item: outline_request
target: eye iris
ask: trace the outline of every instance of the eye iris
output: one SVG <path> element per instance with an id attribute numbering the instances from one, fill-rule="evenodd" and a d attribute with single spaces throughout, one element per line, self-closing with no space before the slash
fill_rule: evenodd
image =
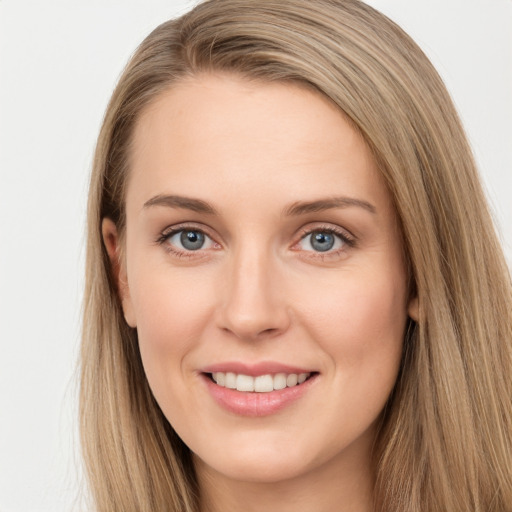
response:
<path id="1" fill-rule="evenodd" d="M 311 245 L 316 251 L 323 252 L 330 250 L 334 245 L 335 239 L 333 235 L 329 233 L 323 232 L 316 232 L 311 235 Z"/>
<path id="2" fill-rule="evenodd" d="M 184 248 L 188 250 L 196 250 L 200 249 L 203 245 L 205 240 L 205 236 L 201 233 L 196 231 L 183 231 L 180 236 L 180 241 Z"/>

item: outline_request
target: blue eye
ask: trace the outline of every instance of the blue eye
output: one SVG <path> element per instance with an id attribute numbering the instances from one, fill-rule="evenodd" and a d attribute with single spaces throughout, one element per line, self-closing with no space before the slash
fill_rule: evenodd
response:
<path id="1" fill-rule="evenodd" d="M 200 249 L 204 245 L 205 239 L 205 234 L 195 231 L 182 231 L 180 235 L 180 241 L 183 247 L 189 250 L 196 250 Z"/>
<path id="2" fill-rule="evenodd" d="M 335 249 L 340 249 L 346 242 L 341 236 L 326 230 L 315 230 L 305 236 L 300 242 L 300 246 L 302 250 L 318 252 L 326 252 Z"/>
<path id="3" fill-rule="evenodd" d="M 197 251 L 203 249 L 207 249 L 212 247 L 214 243 L 209 237 L 199 230 L 193 229 L 183 229 L 170 234 L 165 237 L 166 242 L 180 250 L 191 251 Z"/>
<path id="4" fill-rule="evenodd" d="M 310 242 L 312 247 L 316 250 L 320 252 L 324 252 L 329 250 L 333 247 L 335 242 L 335 238 L 333 234 L 329 233 L 316 232 L 310 235 Z"/>

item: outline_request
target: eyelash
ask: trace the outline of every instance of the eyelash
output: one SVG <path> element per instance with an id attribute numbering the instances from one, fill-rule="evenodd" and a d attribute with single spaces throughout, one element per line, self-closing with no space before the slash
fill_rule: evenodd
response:
<path id="1" fill-rule="evenodd" d="M 302 251 L 306 253 L 305 257 L 317 260 L 325 261 L 326 259 L 333 258 L 338 258 L 350 248 L 355 247 L 357 241 L 355 237 L 345 230 L 329 225 L 319 225 L 312 228 L 304 228 L 301 232 L 299 240 L 292 246 L 295 247 L 308 237 L 315 233 L 329 234 L 338 237 L 341 241 L 343 246 L 335 250 L 329 250 L 325 252 L 315 251 Z"/>
<path id="2" fill-rule="evenodd" d="M 156 241 L 159 245 L 163 246 L 166 251 L 179 258 L 197 258 L 200 254 L 200 250 L 196 251 L 188 250 L 182 250 L 178 249 L 169 243 L 166 243 L 171 237 L 181 232 L 188 231 L 200 233 L 212 240 L 214 239 L 204 230 L 193 225 L 179 225 L 174 227 L 165 229 L 160 235 Z"/>
<path id="3" fill-rule="evenodd" d="M 325 226 L 322 225 L 311 228 L 305 228 L 301 231 L 299 240 L 293 244 L 292 249 L 314 233 L 323 233 L 333 235 L 339 238 L 343 244 L 342 248 L 332 251 L 329 250 L 323 253 L 319 251 L 302 251 L 308 253 L 312 253 L 306 256 L 309 258 L 321 259 L 323 262 L 326 258 L 339 256 L 349 248 L 355 247 L 357 241 L 355 237 L 346 231 L 332 226 Z M 196 251 L 190 250 L 181 250 L 166 242 L 173 236 L 184 231 L 190 231 L 200 233 L 206 237 L 213 241 L 213 239 L 205 230 L 193 225 L 179 225 L 174 227 L 166 229 L 160 234 L 156 241 L 160 245 L 168 252 L 179 258 L 197 258 L 200 254 L 200 249 Z M 214 242 L 217 246 L 219 243 Z"/>

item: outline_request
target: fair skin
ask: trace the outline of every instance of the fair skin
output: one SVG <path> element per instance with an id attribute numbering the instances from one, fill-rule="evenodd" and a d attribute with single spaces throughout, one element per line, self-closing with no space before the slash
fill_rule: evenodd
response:
<path id="1" fill-rule="evenodd" d="M 296 85 L 256 83 L 232 76 L 202 75 L 171 87 L 149 106 L 137 121 L 126 199 L 126 231 L 121 241 L 112 220 L 103 220 L 103 238 L 113 262 L 122 254 L 118 277 L 126 321 L 137 329 L 141 354 L 149 384 L 164 414 L 193 453 L 201 494 L 202 511 L 363 512 L 371 510 L 371 452 L 379 417 L 397 377 L 407 316 L 416 316 L 416 302 L 408 303 L 402 243 L 390 197 L 364 141 L 335 107 L 319 95 Z M 228 372 L 242 375 L 240 382 L 272 382 L 268 391 L 242 391 L 227 388 L 224 380 Z M 289 379 L 283 390 L 273 380 L 278 372 Z M 302 372 L 307 380 L 296 383 Z"/>

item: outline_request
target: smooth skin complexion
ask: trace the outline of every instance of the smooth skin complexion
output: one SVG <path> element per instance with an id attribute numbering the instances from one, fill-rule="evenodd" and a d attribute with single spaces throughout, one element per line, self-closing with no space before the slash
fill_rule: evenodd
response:
<path id="1" fill-rule="evenodd" d="M 417 315 L 417 302 L 409 299 L 402 241 L 390 195 L 362 138 L 328 100 L 298 85 L 258 83 L 234 76 L 204 74 L 178 84 L 160 95 L 141 116 L 135 128 L 130 174 L 126 194 L 126 231 L 120 234 L 110 219 L 103 220 L 103 237 L 112 260 L 119 261 L 118 280 L 126 321 L 137 330 L 142 358 L 149 384 L 165 416 L 194 454 L 203 511 L 340 511 L 363 512 L 371 510 L 371 450 L 378 420 L 397 378 L 407 317 Z M 235 385 L 272 389 L 288 379 L 287 388 L 264 392 L 239 391 L 227 388 L 225 380 L 242 373 Z M 307 376 L 306 382 L 294 384 L 301 373 Z"/>

